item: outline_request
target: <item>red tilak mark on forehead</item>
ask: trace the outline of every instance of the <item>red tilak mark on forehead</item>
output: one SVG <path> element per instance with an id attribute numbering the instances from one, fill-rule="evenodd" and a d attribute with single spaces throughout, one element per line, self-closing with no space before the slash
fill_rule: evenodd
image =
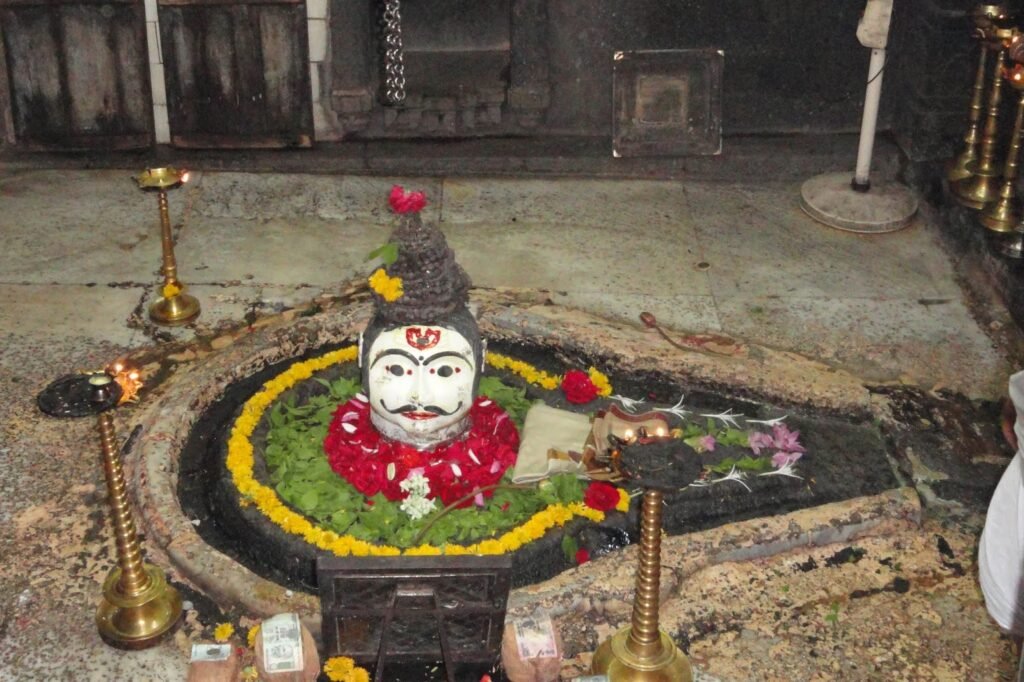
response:
<path id="1" fill-rule="evenodd" d="M 420 350 L 425 350 L 434 347 L 439 343 L 441 336 L 441 329 L 424 329 L 417 327 L 410 327 L 406 332 L 406 340 L 409 345 Z"/>

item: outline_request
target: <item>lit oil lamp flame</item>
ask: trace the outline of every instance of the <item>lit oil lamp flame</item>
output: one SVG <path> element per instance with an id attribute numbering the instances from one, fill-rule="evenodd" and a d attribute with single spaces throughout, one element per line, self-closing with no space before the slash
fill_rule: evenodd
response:
<path id="1" fill-rule="evenodd" d="M 189 182 L 190 178 L 190 171 L 186 171 L 182 174 L 181 179 L 181 183 L 185 183 Z"/>
<path id="2" fill-rule="evenodd" d="M 139 392 L 143 384 L 139 372 L 120 361 L 116 361 L 107 367 L 106 373 L 112 377 L 122 389 L 122 395 L 118 404 L 129 402 L 137 402 Z"/>

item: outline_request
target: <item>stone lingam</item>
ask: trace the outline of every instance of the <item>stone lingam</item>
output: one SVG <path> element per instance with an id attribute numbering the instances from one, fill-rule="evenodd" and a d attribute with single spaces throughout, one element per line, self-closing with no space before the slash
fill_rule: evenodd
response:
<path id="1" fill-rule="evenodd" d="M 414 515 L 431 508 L 427 501 L 438 498 L 445 504 L 471 505 L 474 494 L 487 495 L 516 459 L 520 436 L 510 417 L 492 400 L 477 397 L 485 348 L 475 319 L 467 307 L 470 282 L 438 228 L 420 220 L 426 197 L 420 192 L 407 192 L 396 186 L 390 195 L 390 205 L 402 217 L 388 244 L 394 258 L 370 277 L 376 312 L 360 337 L 359 356 L 364 391 L 337 409 L 323 445 L 332 469 L 369 498 L 381 491 L 389 500 L 407 500 L 402 509 Z"/>

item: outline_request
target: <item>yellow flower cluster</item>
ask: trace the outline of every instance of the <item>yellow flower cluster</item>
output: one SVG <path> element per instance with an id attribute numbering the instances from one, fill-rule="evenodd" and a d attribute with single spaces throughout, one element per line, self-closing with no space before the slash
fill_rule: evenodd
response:
<path id="1" fill-rule="evenodd" d="M 377 268 L 369 278 L 368 282 L 371 288 L 388 302 L 392 302 L 403 296 L 403 280 L 399 277 L 390 277 L 383 268 Z"/>
<path id="2" fill-rule="evenodd" d="M 541 387 L 547 390 L 555 390 L 561 385 L 563 377 L 553 375 L 538 369 L 526 362 L 488 351 L 486 358 L 487 364 L 496 369 L 506 370 L 521 377 L 530 383 Z M 588 371 L 589 377 L 597 389 L 599 396 L 606 397 L 612 394 L 612 386 L 607 376 L 594 367 L 590 367 Z"/>
<path id="3" fill-rule="evenodd" d="M 213 635 L 216 642 L 227 642 L 234 633 L 234 626 L 230 623 L 221 623 L 216 626 Z"/>
<path id="4" fill-rule="evenodd" d="M 247 646 L 254 649 L 256 640 L 260 630 L 260 625 L 258 624 L 248 629 L 247 634 Z"/>
<path id="5" fill-rule="evenodd" d="M 174 283 L 172 282 L 165 284 L 162 288 L 162 297 L 165 299 L 170 299 L 176 296 L 182 292 L 182 288 Z"/>
<path id="6" fill-rule="evenodd" d="M 355 665 L 355 661 L 352 658 L 341 656 L 329 658 L 323 666 L 323 671 L 332 682 L 368 682 L 369 675 L 367 670 Z"/>
<path id="7" fill-rule="evenodd" d="M 589 367 L 588 374 L 592 382 L 596 387 L 599 396 L 604 397 L 611 395 L 612 389 L 610 382 L 607 376 L 594 367 Z"/>
<path id="8" fill-rule="evenodd" d="M 548 390 L 555 390 L 560 386 L 562 378 L 540 370 L 525 362 L 492 352 L 488 352 L 486 356 L 487 364 L 496 369 L 504 369 L 520 376 L 528 382 Z"/>
<path id="9" fill-rule="evenodd" d="M 272 489 L 259 483 L 253 476 L 254 452 L 250 438 L 264 412 L 280 394 L 328 366 L 355 360 L 358 350 L 356 346 L 349 346 L 316 358 L 297 363 L 263 385 L 263 390 L 253 395 L 245 404 L 231 431 L 228 442 L 227 466 L 244 504 L 253 504 L 268 518 L 286 532 L 303 537 L 306 542 L 340 556 L 394 556 L 402 554 L 410 556 L 441 555 L 479 555 L 508 553 L 540 538 L 553 528 L 562 526 L 577 515 L 598 523 L 605 519 L 605 513 L 579 502 L 566 505 L 553 504 L 536 513 L 524 523 L 496 538 L 487 539 L 471 545 L 446 544 L 442 547 L 427 545 L 401 550 L 389 545 L 374 545 L 347 535 L 340 535 L 313 525 L 307 518 L 289 509 Z M 557 388 L 560 379 L 534 368 L 527 363 L 489 352 L 487 361 L 494 367 L 511 371 L 530 381 L 546 388 L 552 381 Z M 628 509 L 629 495 L 620 489 L 620 500 L 616 507 L 620 512 Z M 255 635 L 251 629 L 248 635 L 254 639 Z"/>

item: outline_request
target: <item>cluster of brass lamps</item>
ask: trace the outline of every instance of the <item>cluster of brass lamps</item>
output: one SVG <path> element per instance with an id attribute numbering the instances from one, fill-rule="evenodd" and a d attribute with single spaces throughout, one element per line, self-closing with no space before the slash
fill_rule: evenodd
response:
<path id="1" fill-rule="evenodd" d="M 951 194 L 962 205 L 979 212 L 979 221 L 997 240 L 1001 251 L 1007 256 L 1019 258 L 1024 256 L 1024 214 L 1017 184 L 1022 128 L 1024 124 L 1024 33 L 1015 24 L 1015 16 L 1006 4 L 978 4 L 972 12 L 973 34 L 977 40 L 979 55 L 970 104 L 967 130 L 964 135 L 962 151 L 947 164 L 946 176 Z M 997 160 L 1000 110 L 1003 98 L 1004 80 L 1016 94 L 1015 118 L 1005 157 L 1001 166 Z"/>

